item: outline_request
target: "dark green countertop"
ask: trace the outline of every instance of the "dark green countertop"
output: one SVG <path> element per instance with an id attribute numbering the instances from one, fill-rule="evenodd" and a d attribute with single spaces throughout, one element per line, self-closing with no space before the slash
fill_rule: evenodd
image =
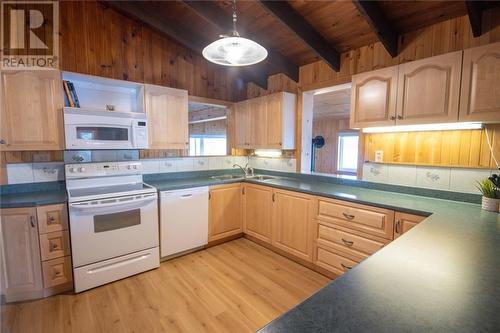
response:
<path id="1" fill-rule="evenodd" d="M 67 201 L 66 191 L 62 190 L 57 190 L 55 191 L 49 191 L 35 192 L 21 193 L 2 195 L 0 199 L 0 208 L 7 208 L 30 207 L 62 203 Z"/>
<path id="2" fill-rule="evenodd" d="M 411 230 L 368 258 L 297 306 L 262 328 L 260 332 L 412 332 L 500 332 L 500 214 L 484 211 L 476 204 L 329 183 L 319 182 L 297 178 L 282 178 L 267 181 L 245 180 L 246 182 L 393 209 L 406 212 L 431 215 Z M 195 179 L 180 179 L 150 183 L 161 191 L 198 186 L 224 184 L 207 177 L 200 177 Z"/>

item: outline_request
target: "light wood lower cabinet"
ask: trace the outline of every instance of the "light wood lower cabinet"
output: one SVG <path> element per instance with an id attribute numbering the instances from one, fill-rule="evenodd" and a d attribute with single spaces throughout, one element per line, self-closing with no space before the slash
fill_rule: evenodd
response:
<path id="1" fill-rule="evenodd" d="M 9 302 L 38 298 L 43 296 L 43 282 L 41 270 L 41 266 L 38 230 L 36 216 L 36 208 L 14 208 L 12 209 L 1 209 L 2 257 L 2 268 L 5 279 L 3 279 L 2 288 L 6 301 Z"/>
<path id="2" fill-rule="evenodd" d="M 67 204 L 52 205 L 29 208 L 0 209 L 0 215 L 2 247 L 2 270 L 6 278 L 3 283 L 2 288 L 7 302 L 11 302 L 39 298 L 72 289 L 72 275 L 67 214 Z"/>
<path id="3" fill-rule="evenodd" d="M 224 185 L 211 187 L 209 194 L 209 227 L 208 240 L 209 242 L 217 240 L 242 233 L 243 229 L 242 222 L 242 187 L 240 183 L 235 184 Z"/>
<path id="4" fill-rule="evenodd" d="M 415 226 L 427 217 L 410 214 L 400 212 L 396 212 L 395 215 L 394 240 L 395 239 Z"/>
<path id="5" fill-rule="evenodd" d="M 383 247 L 391 241 L 389 240 L 372 236 L 368 236 L 354 230 L 339 227 L 332 224 L 321 221 L 316 221 L 317 231 L 317 237 L 316 242 L 318 246 L 320 246 L 344 253 L 359 260 L 363 260 Z"/>
<path id="6" fill-rule="evenodd" d="M 359 261 L 354 260 L 353 258 L 349 258 L 349 256 L 339 252 L 335 252 L 323 247 L 317 247 L 317 250 L 315 264 L 325 269 L 338 275 L 341 275 L 354 267 Z"/>
<path id="7" fill-rule="evenodd" d="M 273 201 L 272 200 L 273 193 L 272 188 L 250 184 L 243 184 L 244 203 L 243 208 L 244 229 L 244 233 L 257 238 L 267 243 L 271 243 L 271 230 Z"/>
<path id="8" fill-rule="evenodd" d="M 339 200 L 323 198 L 319 198 L 317 219 L 332 223 L 332 224 L 360 231 L 372 235 L 388 239 L 393 239 L 393 231 L 394 211 L 382 208 L 358 204 L 348 202 Z"/>
<path id="9" fill-rule="evenodd" d="M 308 261 L 312 261 L 312 221 L 315 198 L 312 196 L 290 191 L 274 190 L 273 195 L 272 240 L 272 245 L 297 257 Z"/>

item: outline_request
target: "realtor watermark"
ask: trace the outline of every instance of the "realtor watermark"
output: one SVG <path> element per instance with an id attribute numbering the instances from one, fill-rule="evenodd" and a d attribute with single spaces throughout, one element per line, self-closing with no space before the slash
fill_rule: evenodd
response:
<path id="1" fill-rule="evenodd" d="M 2 70 L 27 70 L 54 69 L 58 67 L 59 43 L 59 5 L 58 1 L 1 1 L 1 64 L 0 66 Z"/>

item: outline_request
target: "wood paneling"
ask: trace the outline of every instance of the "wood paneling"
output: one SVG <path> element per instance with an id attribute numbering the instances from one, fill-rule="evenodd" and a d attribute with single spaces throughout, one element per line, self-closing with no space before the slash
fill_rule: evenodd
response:
<path id="1" fill-rule="evenodd" d="M 128 18 L 100 2 L 90 1 L 64 1 L 60 3 L 61 33 L 61 68 L 64 70 L 87 74 L 159 85 L 188 90 L 190 95 L 229 100 L 233 100 L 240 94 L 236 80 L 226 69 L 209 63 L 200 56 L 185 48 L 176 42 L 155 31 L 141 23 Z"/>
<path id="2" fill-rule="evenodd" d="M 338 139 L 338 135 L 340 131 L 349 130 L 349 118 L 343 118 L 339 119 L 333 118 L 322 118 L 318 119 L 314 118 L 313 125 L 313 137 L 320 135 L 324 137 L 325 141 L 325 145 L 321 149 L 316 149 L 315 162 L 315 172 L 322 173 L 337 173 L 337 161 Z"/>
<path id="3" fill-rule="evenodd" d="M 300 88 L 304 91 L 350 82 L 351 75 L 415 60 L 500 41 L 500 8 L 494 8 L 483 12 L 483 19 L 488 31 L 478 38 L 473 37 L 467 16 L 458 17 L 429 26 L 401 35 L 399 39 L 400 55 L 392 59 L 380 42 L 378 42 L 343 53 L 341 59 L 341 70 L 336 72 L 320 61 L 305 65 L 300 67 L 300 77 L 299 82 Z"/>
<path id="4" fill-rule="evenodd" d="M 384 163 L 442 166 L 447 167 L 490 168 L 496 168 L 488 148 L 485 129 L 481 130 L 440 131 L 418 132 L 365 134 L 365 161 L 374 161 L 376 150 L 382 150 L 384 154 Z M 500 157 L 500 124 L 487 125 L 488 134 L 497 158 Z"/>

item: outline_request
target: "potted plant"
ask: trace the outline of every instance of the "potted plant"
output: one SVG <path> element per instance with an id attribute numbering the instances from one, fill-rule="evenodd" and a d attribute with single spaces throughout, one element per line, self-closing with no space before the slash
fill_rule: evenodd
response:
<path id="1" fill-rule="evenodd" d="M 495 185 L 496 195 L 500 202 L 500 176 L 496 174 L 492 174 L 488 179 Z M 499 208 L 499 213 L 500 211 L 500 207 Z M 500 203 L 498 204 L 500 205 Z"/>
<path id="2" fill-rule="evenodd" d="M 479 182 L 477 187 L 482 194 L 482 209 L 489 211 L 499 212 L 499 205 L 498 190 L 494 182 L 489 179 L 484 180 Z"/>

